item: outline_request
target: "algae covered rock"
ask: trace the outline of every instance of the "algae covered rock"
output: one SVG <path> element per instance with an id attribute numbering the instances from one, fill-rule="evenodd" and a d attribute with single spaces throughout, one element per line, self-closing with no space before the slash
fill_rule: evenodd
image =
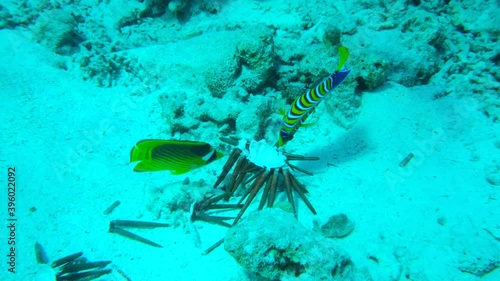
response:
<path id="1" fill-rule="evenodd" d="M 250 93 L 254 93 L 262 89 L 269 81 L 275 71 L 275 58 L 273 38 L 273 34 L 270 30 L 263 28 L 256 28 L 254 29 L 249 29 L 245 36 L 240 39 L 236 49 L 236 54 L 242 66 L 242 71 L 239 80 L 239 85 L 244 88 Z"/>
<path id="2" fill-rule="evenodd" d="M 171 12 L 176 13 L 182 11 L 187 5 L 189 1 L 185 0 L 173 0 L 168 2 L 168 8 Z"/>
<path id="3" fill-rule="evenodd" d="M 240 68 L 238 61 L 233 57 L 222 57 L 217 63 L 216 63 L 211 67 L 208 68 L 204 74 L 204 79 L 208 89 L 213 97 L 222 98 L 225 94 L 229 87 L 234 83 L 234 79 Z"/>
<path id="4" fill-rule="evenodd" d="M 12 27 L 13 23 L 12 16 L 7 8 L 0 4 L 0 29 L 11 27 Z"/>
<path id="5" fill-rule="evenodd" d="M 252 213 L 243 221 L 230 229 L 225 238 L 225 250 L 233 256 L 240 265 L 260 276 L 272 280 L 281 280 L 289 278 L 298 278 L 296 280 L 355 280 L 358 273 L 349 257 L 330 240 L 326 239 L 319 234 L 307 229 L 298 222 L 292 214 L 279 209 L 271 208 Z"/>
<path id="6" fill-rule="evenodd" d="M 50 49 L 59 54 L 70 55 L 79 51 L 79 44 L 84 40 L 81 34 L 78 33 L 77 26 L 77 21 L 72 13 L 66 10 L 60 9 L 56 9 L 40 15 L 32 29 L 33 32 L 38 42 L 42 42 Z"/>
<path id="7" fill-rule="evenodd" d="M 246 29 L 244 35 L 234 32 L 225 32 L 229 35 L 221 39 L 219 47 L 211 54 L 214 54 L 213 63 L 204 70 L 204 80 L 212 96 L 222 98 L 231 87 L 235 85 L 249 93 L 257 93 L 270 83 L 275 72 L 274 51 L 274 45 L 272 41 L 272 32 L 265 28 Z"/>
<path id="8" fill-rule="evenodd" d="M 387 81 L 388 75 L 388 69 L 390 69 L 390 64 L 380 55 L 375 54 L 371 54 L 368 50 L 362 50 L 358 52 L 361 54 L 359 60 L 362 64 L 359 70 L 358 78 L 356 76 L 357 88 L 360 91 L 370 91 L 382 85 Z"/>
<path id="9" fill-rule="evenodd" d="M 330 217 L 328 221 L 321 227 L 321 231 L 326 237 L 333 238 L 340 238 L 344 237 L 348 235 L 353 231 L 354 227 L 354 223 L 344 214 L 337 214 Z"/>

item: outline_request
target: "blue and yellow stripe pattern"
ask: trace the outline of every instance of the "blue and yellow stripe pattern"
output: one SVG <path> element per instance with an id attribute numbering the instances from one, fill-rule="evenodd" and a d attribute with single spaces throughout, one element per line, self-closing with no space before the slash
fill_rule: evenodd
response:
<path id="1" fill-rule="evenodd" d="M 339 46 L 340 60 L 336 70 L 331 75 L 327 77 L 318 85 L 295 99 L 288 112 L 284 114 L 278 142 L 279 147 L 285 145 L 288 141 L 292 140 L 294 135 L 307 118 L 314 110 L 317 105 L 323 100 L 324 96 L 341 84 L 350 72 L 350 70 L 340 70 L 348 58 L 350 53 L 346 47 Z"/>

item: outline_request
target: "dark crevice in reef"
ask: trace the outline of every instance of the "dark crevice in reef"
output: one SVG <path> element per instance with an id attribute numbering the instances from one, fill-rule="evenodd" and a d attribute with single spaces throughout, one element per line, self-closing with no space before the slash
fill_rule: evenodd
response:
<path id="1" fill-rule="evenodd" d="M 177 119 L 183 117 L 185 112 L 184 110 L 184 106 L 182 105 L 180 106 L 176 109 L 174 111 L 174 119 Z"/>
<path id="2" fill-rule="evenodd" d="M 421 1 L 419 0 L 413 0 L 409 1 L 409 4 L 415 6 L 419 6 L 421 3 Z"/>
<path id="3" fill-rule="evenodd" d="M 495 65 L 500 66 L 500 53 L 498 53 L 490 59 L 492 60 L 492 61 Z"/>
<path id="4" fill-rule="evenodd" d="M 198 128 L 199 126 L 199 124 L 197 124 L 191 127 L 187 127 L 179 123 L 174 123 L 172 127 L 172 129 L 171 133 L 173 137 L 177 132 L 181 134 L 187 133 Z"/>
<path id="5" fill-rule="evenodd" d="M 359 76 L 356 78 L 357 85 L 355 89 L 355 93 L 361 93 L 365 91 L 368 91 L 369 89 L 367 82 L 363 77 Z"/>
<path id="6" fill-rule="evenodd" d="M 222 126 L 227 124 L 228 125 L 225 129 L 221 131 L 221 134 L 228 135 L 236 133 L 236 119 L 232 117 L 228 117 L 222 121 L 219 127 L 223 127 Z"/>

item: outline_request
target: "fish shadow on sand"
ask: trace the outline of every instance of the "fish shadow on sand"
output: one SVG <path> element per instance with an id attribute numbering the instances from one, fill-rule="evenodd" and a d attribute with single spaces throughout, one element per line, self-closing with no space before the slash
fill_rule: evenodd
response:
<path id="1" fill-rule="evenodd" d="M 326 146 L 317 148 L 309 153 L 308 156 L 320 156 L 320 163 L 313 164 L 319 168 L 325 165 L 332 166 L 340 166 L 343 164 L 361 157 L 370 150 L 370 143 L 367 131 L 363 126 L 355 126 L 348 130 L 343 134 L 334 139 Z"/>

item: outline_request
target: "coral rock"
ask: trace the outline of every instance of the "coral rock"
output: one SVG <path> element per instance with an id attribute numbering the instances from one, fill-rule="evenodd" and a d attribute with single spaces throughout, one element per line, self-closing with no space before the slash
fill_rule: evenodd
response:
<path id="1" fill-rule="evenodd" d="M 353 231 L 354 227 L 354 223 L 344 214 L 338 214 L 333 216 L 321 227 L 321 231 L 326 237 L 333 238 L 340 238 L 344 237 L 348 235 Z"/>
<path id="2" fill-rule="evenodd" d="M 69 55 L 79 51 L 79 44 L 84 40 L 77 31 L 77 22 L 72 14 L 67 10 L 57 10 L 53 10 L 41 15 L 37 20 L 33 28 L 33 32 L 38 42 L 43 42 L 49 48 L 58 54 Z"/>
<path id="3" fill-rule="evenodd" d="M 254 93 L 262 89 L 269 81 L 275 71 L 275 61 L 274 44 L 272 40 L 272 33 L 268 29 L 257 28 L 254 30 L 249 30 L 249 34 L 241 39 L 236 50 L 236 55 L 239 59 L 243 67 L 242 77 L 240 77 L 241 83 L 240 81 L 241 86 L 251 93 Z"/>
<path id="4" fill-rule="evenodd" d="M 331 241 L 301 225 L 291 214 L 279 209 L 272 208 L 252 213 L 243 221 L 230 229 L 225 238 L 225 250 L 231 254 L 240 265 L 260 276 L 273 280 L 292 278 L 296 280 L 356 280 L 356 273 L 355 268 L 349 257 Z"/>

